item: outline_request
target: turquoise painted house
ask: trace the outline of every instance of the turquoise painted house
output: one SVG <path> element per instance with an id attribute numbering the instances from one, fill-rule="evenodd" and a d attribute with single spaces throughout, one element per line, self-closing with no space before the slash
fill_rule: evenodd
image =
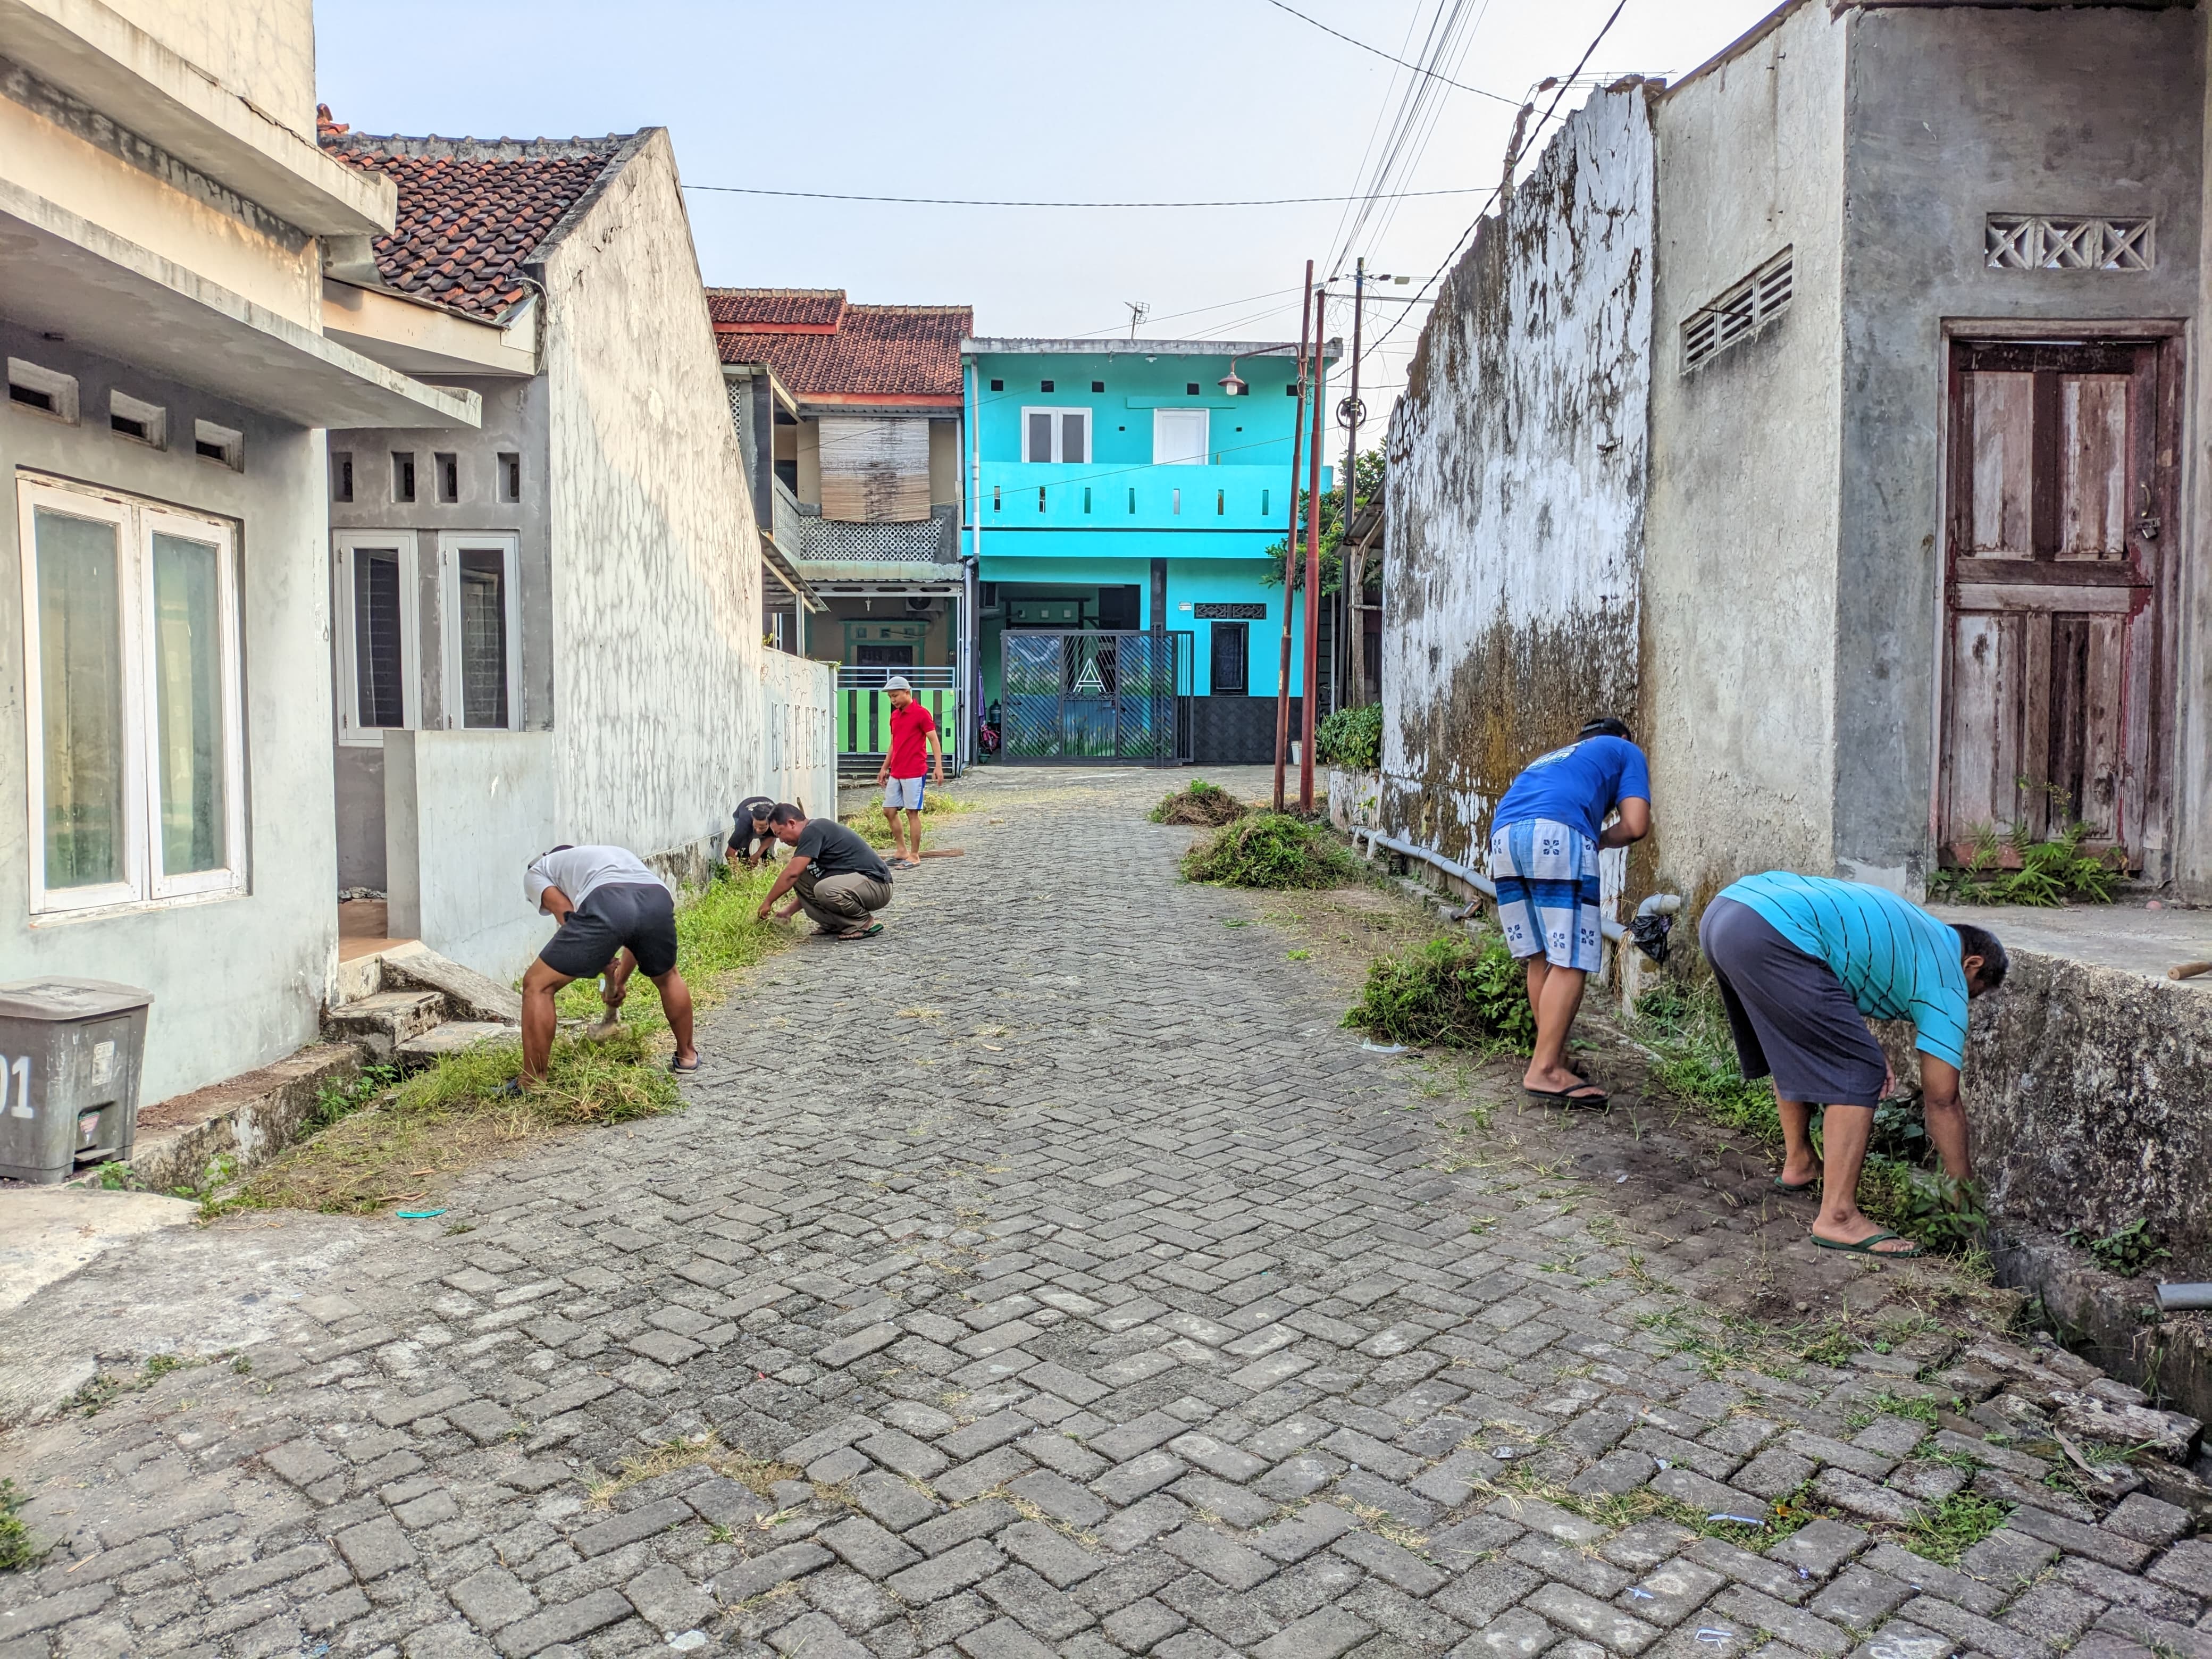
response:
<path id="1" fill-rule="evenodd" d="M 962 342 L 969 472 L 964 550 L 978 574 L 975 663 L 985 718 L 1000 732 L 1000 758 L 1011 762 L 1182 761 L 1213 765 L 1271 761 L 1285 592 L 1277 561 L 1292 509 L 1291 441 L 1298 408 L 1295 342 L 973 338 Z M 1324 459 L 1341 436 L 1325 421 Z M 1291 601 L 1302 651 L 1303 595 Z M 1295 650 L 1291 690 L 1301 691 Z"/>

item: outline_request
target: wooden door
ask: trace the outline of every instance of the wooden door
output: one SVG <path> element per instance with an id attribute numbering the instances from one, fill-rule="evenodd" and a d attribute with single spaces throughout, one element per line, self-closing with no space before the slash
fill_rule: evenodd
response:
<path id="1" fill-rule="evenodd" d="M 2165 718 L 2161 629 L 2179 380 L 2178 341 L 1956 343 L 1953 348 L 1946 602 L 1947 650 L 1938 833 L 1947 860 L 1984 826 L 2044 839 L 2082 823 L 2091 848 L 2120 848 L 2137 869 L 2165 798 L 2156 762 Z"/>

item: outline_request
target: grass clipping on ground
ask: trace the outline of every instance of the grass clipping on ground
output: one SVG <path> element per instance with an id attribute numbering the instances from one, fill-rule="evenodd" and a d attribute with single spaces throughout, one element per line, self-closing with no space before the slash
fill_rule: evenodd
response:
<path id="1" fill-rule="evenodd" d="M 1444 1047 L 1490 1054 L 1528 1051 L 1534 1036 L 1534 1017 L 1528 1000 L 1525 967 L 1512 957 L 1500 938 L 1486 933 L 1476 937 L 1437 939 L 1405 953 L 1373 961 L 1361 997 L 1345 1015 L 1343 1023 L 1380 1042 L 1413 1047 Z"/>
<path id="2" fill-rule="evenodd" d="M 870 846 L 880 851 L 895 846 L 891 828 L 880 805 L 880 791 L 876 806 L 845 813 L 839 821 L 859 834 Z M 969 804 L 952 799 L 940 791 L 925 790 L 923 844 L 927 851 L 934 841 L 935 819 L 964 814 L 975 810 Z M 905 823 L 902 811 L 900 823 Z"/>
<path id="3" fill-rule="evenodd" d="M 1347 851 L 1326 828 L 1289 814 L 1256 811 L 1230 823 L 1190 849 L 1182 862 L 1182 875 L 1190 881 L 1266 890 L 1327 888 L 1342 884 L 1354 874 L 1354 861 Z"/>
<path id="4" fill-rule="evenodd" d="M 1219 827 L 1247 816 L 1253 809 L 1226 789 L 1196 778 L 1185 788 L 1167 793 L 1148 817 L 1152 822 L 1173 825 Z"/>
<path id="5" fill-rule="evenodd" d="M 486 1043 L 406 1077 L 374 1067 L 355 1083 L 326 1090 L 312 1119 L 319 1131 L 256 1170 L 215 1207 L 287 1207 L 335 1213 L 366 1213 L 423 1198 L 438 1180 L 548 1134 L 581 1126 L 620 1123 L 675 1110 L 683 1102 L 674 1079 L 666 1070 L 666 1022 L 653 985 L 636 975 L 612 1034 L 599 1041 L 566 1035 L 556 1037 L 546 1083 L 525 1096 L 502 1096 L 499 1089 L 520 1072 L 520 1041 Z M 789 926 L 757 921 L 755 913 L 774 876 L 766 871 L 724 876 L 678 907 L 678 965 L 701 1012 L 726 994 L 731 975 L 759 962 L 794 936 Z M 557 1002 L 562 1015 L 596 1020 L 602 1012 L 595 981 L 566 987 Z"/>

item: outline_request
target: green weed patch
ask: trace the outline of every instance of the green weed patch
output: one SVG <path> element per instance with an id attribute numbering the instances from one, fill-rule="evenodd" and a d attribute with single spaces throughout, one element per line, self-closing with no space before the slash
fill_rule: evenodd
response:
<path id="1" fill-rule="evenodd" d="M 1380 766 L 1382 736 L 1382 712 L 1379 704 L 1368 705 L 1339 709 L 1324 717 L 1316 728 L 1315 740 L 1316 758 L 1323 764 L 1370 770 Z"/>
<path id="2" fill-rule="evenodd" d="M 839 821 L 857 833 L 873 848 L 882 851 L 896 845 L 889 823 L 880 805 L 880 791 L 876 805 L 844 814 Z M 969 805 L 934 790 L 926 790 L 923 811 L 925 850 L 934 838 L 929 826 L 939 818 L 962 815 L 975 810 Z M 901 823 L 905 820 L 902 811 Z"/>
<path id="3" fill-rule="evenodd" d="M 1650 1079 L 1663 1091 L 1697 1107 L 1705 1115 L 1729 1127 L 1747 1132 L 1769 1146 L 1779 1146 L 1783 1136 L 1771 1088 L 1765 1080 L 1748 1081 L 1741 1074 L 1727 1019 L 1717 992 L 1709 986 L 1690 993 L 1664 987 L 1647 993 L 1637 1002 L 1631 1033 L 1658 1056 Z"/>
<path id="4" fill-rule="evenodd" d="M 18 1516 L 26 1501 L 12 1480 L 0 1478 L 0 1572 L 20 1571 L 31 1566 L 42 1558 L 46 1551 L 36 1547 L 28 1527 Z"/>
<path id="5" fill-rule="evenodd" d="M 1966 904 L 2054 907 L 2071 902 L 2112 903 L 2124 867 L 2116 853 L 2085 853 L 2086 826 L 2077 822 L 2055 840 L 2031 841 L 2021 826 L 2002 839 L 1993 826 L 1984 824 L 1976 833 L 1973 851 L 1964 866 L 1936 871 L 1929 878 L 1929 896 Z"/>
<path id="6" fill-rule="evenodd" d="M 1346 849 L 1325 829 L 1289 814 L 1255 812 L 1225 826 L 1188 853 L 1182 864 L 1182 873 L 1188 880 L 1255 889 L 1314 889 L 1337 886 L 1352 878 L 1355 864 Z"/>
<path id="7" fill-rule="evenodd" d="M 1510 956 L 1500 938 L 1486 934 L 1478 941 L 1462 939 L 1436 939 L 1405 955 L 1379 958 L 1372 963 L 1360 998 L 1345 1015 L 1343 1024 L 1382 1042 L 1421 1047 L 1441 1046 L 1486 1053 L 1529 1052 L 1534 1036 L 1534 1015 L 1528 1003 L 1525 969 Z"/>

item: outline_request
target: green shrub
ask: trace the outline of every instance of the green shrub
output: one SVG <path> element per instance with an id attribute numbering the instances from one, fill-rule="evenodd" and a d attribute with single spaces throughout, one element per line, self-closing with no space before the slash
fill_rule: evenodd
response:
<path id="1" fill-rule="evenodd" d="M 1976 831 L 1973 854 L 1965 866 L 1936 871 L 1929 883 L 1931 896 L 1962 903 L 2054 907 L 2070 902 L 2112 903 L 2124 866 L 2117 851 L 2092 854 L 2081 851 L 2087 827 L 2076 822 L 2057 839 L 2038 842 L 2028 839 L 2024 826 L 2016 826 L 2009 837 L 2001 840 L 1994 827 L 1985 824 Z M 2004 868 L 2004 856 L 2008 848 L 2018 860 L 2018 869 Z"/>
<path id="2" fill-rule="evenodd" d="M 0 1478 L 0 1571 L 21 1571 L 34 1564 L 46 1552 L 35 1547 L 28 1527 L 17 1517 L 25 1500 L 11 1479 Z"/>
<path id="3" fill-rule="evenodd" d="M 1291 815 L 1256 811 L 1223 828 L 1186 854 L 1181 868 L 1186 879 L 1241 887 L 1267 889 L 1325 888 L 1340 884 L 1352 875 L 1353 861 L 1348 852 L 1326 829 Z"/>
<path id="4" fill-rule="evenodd" d="M 1216 827 L 1233 822 L 1247 814 L 1253 809 L 1226 790 L 1200 779 L 1194 779 L 1184 789 L 1169 793 L 1148 816 L 1152 822 L 1170 824 Z"/>
<path id="5" fill-rule="evenodd" d="M 1382 707 L 1371 704 L 1356 708 L 1339 708 L 1322 719 L 1316 731 L 1316 756 L 1320 763 L 1370 770 L 1380 766 L 1382 738 Z"/>
<path id="6" fill-rule="evenodd" d="M 2160 1246 L 2149 1231 L 2148 1218 L 2140 1217 L 2103 1237 L 2092 1237 L 2085 1228 L 2076 1227 L 2063 1235 L 2065 1243 L 2085 1250 L 2101 1269 L 2122 1277 L 2135 1277 L 2158 1261 L 2170 1257 L 2172 1252 Z"/>
<path id="7" fill-rule="evenodd" d="M 1442 1046 L 1489 1053 L 1530 1051 L 1535 1029 L 1527 995 L 1526 970 L 1494 934 L 1480 939 L 1436 939 L 1407 954 L 1373 961 L 1360 999 L 1345 1015 L 1343 1024 L 1382 1042 L 1414 1046 Z"/>

